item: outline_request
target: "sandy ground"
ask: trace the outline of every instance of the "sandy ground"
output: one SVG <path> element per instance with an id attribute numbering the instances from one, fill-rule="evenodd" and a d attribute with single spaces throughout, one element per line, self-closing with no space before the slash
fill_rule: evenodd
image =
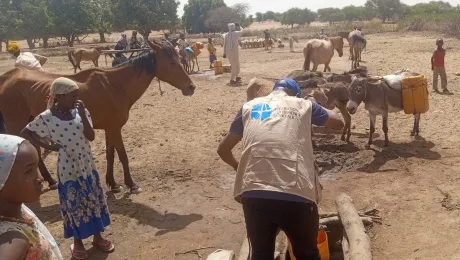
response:
<path id="1" fill-rule="evenodd" d="M 166 92 L 162 97 L 155 82 L 132 108 L 130 118 L 123 131 L 133 177 L 145 191 L 138 195 L 123 194 L 115 196 L 107 194 L 112 221 L 104 235 L 116 244 L 116 251 L 109 256 L 90 249 L 90 259 L 122 260 L 127 259 L 202 259 L 213 250 L 221 248 L 239 251 L 245 229 L 241 206 L 232 199 L 233 171 L 217 158 L 216 150 L 217 146 L 239 108 L 245 101 L 245 85 L 253 77 L 279 78 L 302 66 L 303 59 L 301 48 L 305 42 L 296 45 L 297 53 L 289 53 L 288 49 L 274 49 L 270 54 L 261 49 L 241 50 L 243 87 L 228 87 L 229 73 L 218 78 L 201 73 L 191 77 L 198 88 L 193 97 L 183 97 L 181 92 L 167 85 L 161 85 Z M 352 196 L 358 208 L 377 207 L 383 219 L 383 224 L 374 226 L 370 233 L 374 260 L 444 259 L 460 259 L 460 250 L 456 242 L 459 223 L 460 192 L 455 188 L 460 185 L 459 169 L 460 163 L 457 130 L 460 126 L 456 116 L 460 108 L 459 79 L 454 74 L 460 65 L 460 43 L 453 39 L 446 39 L 448 80 L 452 96 L 430 94 L 430 111 L 422 116 L 420 138 L 409 137 L 413 118 L 402 113 L 390 114 L 390 147 L 383 148 L 381 129 L 373 147 L 366 149 L 368 120 L 366 112 L 362 106 L 352 119 L 355 126 L 350 144 L 343 143 L 338 135 L 318 130 L 315 138 L 319 147 L 314 151 L 325 174 L 323 200 L 320 205 L 320 211 L 335 211 L 334 200 L 341 191 Z M 430 58 L 437 35 L 421 35 L 382 34 L 367 36 L 368 48 L 363 54 L 364 63 L 374 75 L 383 75 L 404 68 L 428 75 L 431 84 Z M 69 259 L 69 247 L 72 241 L 64 239 L 57 192 L 47 192 L 33 208 L 57 240 L 65 257 Z M 104 133 L 98 129 L 96 139 L 92 145 L 97 165 L 103 177 L 106 171 Z M 71 73 L 72 68 L 65 56 L 50 57 L 45 69 L 50 72 Z M 350 68 L 346 49 L 344 57 L 334 56 L 331 68 L 337 73 Z M 13 60 L 0 60 L 0 73 L 5 72 L 13 66 Z M 45 160 L 50 170 L 55 170 L 56 154 L 52 154 Z M 203 53 L 199 60 L 202 69 L 208 67 L 207 54 Z M 118 162 L 115 167 L 117 180 L 122 182 L 122 168 Z M 175 254 L 203 247 L 207 248 L 186 254 Z M 84 63 L 83 68 L 90 68 L 92 64 Z M 376 127 L 381 128 L 381 118 Z M 220 47 L 217 55 L 223 55 Z M 105 65 L 102 57 L 99 64 Z M 88 239 L 87 248 L 92 248 Z"/>

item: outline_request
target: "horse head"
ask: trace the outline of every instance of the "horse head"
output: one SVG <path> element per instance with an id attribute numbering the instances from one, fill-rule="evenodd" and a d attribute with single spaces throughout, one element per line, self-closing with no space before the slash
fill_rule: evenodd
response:
<path id="1" fill-rule="evenodd" d="M 343 56 L 343 49 L 344 45 L 343 38 L 340 36 L 336 37 L 332 37 L 328 39 L 332 42 L 334 48 L 338 53 L 340 58 L 341 57 Z"/>
<path id="2" fill-rule="evenodd" d="M 156 77 L 160 80 L 164 81 L 177 88 L 180 89 L 185 96 L 190 96 L 194 94 L 195 86 L 189 76 L 181 65 L 179 58 L 175 49 L 170 43 L 165 41 L 159 42 L 152 40 L 152 42 L 148 40 L 148 43 L 152 49 L 156 52 Z"/>

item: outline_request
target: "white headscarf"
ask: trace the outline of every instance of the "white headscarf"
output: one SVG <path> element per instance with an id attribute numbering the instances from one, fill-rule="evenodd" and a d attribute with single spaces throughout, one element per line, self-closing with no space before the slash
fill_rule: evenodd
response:
<path id="1" fill-rule="evenodd" d="M 15 161 L 19 147 L 19 146 L 26 140 L 20 137 L 11 135 L 0 134 L 0 190 L 3 188 L 9 176 Z"/>
<path id="2" fill-rule="evenodd" d="M 233 45 L 233 32 L 235 31 L 235 27 L 236 27 L 234 23 L 229 23 L 228 26 L 229 32 L 227 34 L 227 40 L 226 44 L 228 49 L 232 49 Z"/>
<path id="3" fill-rule="evenodd" d="M 50 93 L 47 105 L 47 109 L 50 109 L 54 104 L 56 95 L 67 94 L 79 89 L 77 83 L 72 80 L 68 79 L 69 78 L 60 77 L 53 81 L 52 85 L 51 86 Z"/>

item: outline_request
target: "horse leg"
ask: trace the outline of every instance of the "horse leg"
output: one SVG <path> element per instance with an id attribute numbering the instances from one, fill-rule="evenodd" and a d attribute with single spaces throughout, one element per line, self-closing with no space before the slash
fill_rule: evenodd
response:
<path id="1" fill-rule="evenodd" d="M 106 179 L 106 183 L 109 188 L 113 193 L 117 193 L 121 192 L 121 189 L 119 184 L 115 182 L 114 175 L 114 160 L 115 152 L 114 137 L 107 131 L 105 131 L 106 139 L 106 156 L 107 162 Z"/>
<path id="2" fill-rule="evenodd" d="M 201 71 L 200 70 L 199 66 L 198 61 L 196 56 L 195 59 L 197 66 L 197 71 Z"/>
<path id="3" fill-rule="evenodd" d="M 373 134 L 375 133 L 375 129 L 376 115 L 369 112 L 370 124 L 370 133 L 368 142 L 368 146 L 372 145 L 373 141 Z"/>
<path id="4" fill-rule="evenodd" d="M 312 70 L 312 72 L 316 72 L 318 67 L 318 64 L 314 64 Z"/>
<path id="5" fill-rule="evenodd" d="M 340 111 L 345 122 L 345 126 L 344 126 L 341 138 L 342 141 L 350 142 L 351 130 L 351 117 L 346 107 L 346 104 L 342 103 L 340 103 L 336 104 L 336 106 L 339 110 Z M 345 134 L 347 134 L 346 140 L 345 138 Z"/>
<path id="6" fill-rule="evenodd" d="M 384 114 L 382 115 L 383 125 L 382 129 L 384 132 L 385 138 L 385 142 L 384 146 L 387 147 L 389 146 L 388 131 L 388 114 Z"/>
<path id="7" fill-rule="evenodd" d="M 141 191 L 140 187 L 136 185 L 132 179 L 129 167 L 129 161 L 125 148 L 123 141 L 121 132 L 121 128 L 116 130 L 113 133 L 113 139 L 115 147 L 116 150 L 120 161 L 123 167 L 124 175 L 124 179 L 125 185 L 129 187 L 132 194 L 133 193 L 137 193 L 141 192 Z"/>

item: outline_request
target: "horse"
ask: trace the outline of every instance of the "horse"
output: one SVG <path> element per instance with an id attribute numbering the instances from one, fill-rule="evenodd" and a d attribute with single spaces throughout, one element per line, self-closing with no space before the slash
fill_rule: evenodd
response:
<path id="1" fill-rule="evenodd" d="M 350 59 L 352 60 L 352 64 L 351 68 L 353 69 L 359 67 L 359 62 L 361 61 L 361 57 L 362 51 L 366 46 L 367 42 L 363 35 L 361 31 L 357 30 L 351 31 L 347 39 L 349 43 L 350 51 Z"/>
<path id="2" fill-rule="evenodd" d="M 74 69 L 74 73 L 76 73 L 77 68 L 81 70 L 80 64 L 82 60 L 88 61 L 92 61 L 96 68 L 97 66 L 98 68 L 98 60 L 101 54 L 102 49 L 103 50 L 110 50 L 110 47 L 106 46 L 97 46 L 99 47 L 94 47 L 89 49 L 85 48 L 82 48 L 72 49 L 68 51 L 68 56 L 70 63 L 73 65 Z"/>
<path id="3" fill-rule="evenodd" d="M 332 37 L 326 40 L 314 39 L 308 41 L 306 46 L 303 51 L 305 60 L 304 63 L 304 70 L 310 70 L 310 62 L 314 63 L 312 71 L 316 71 L 319 64 L 325 64 L 324 72 L 332 70 L 329 66 L 331 60 L 334 54 L 334 48 L 338 53 L 341 58 L 343 55 L 343 38 L 339 36 L 336 37 Z"/>
<path id="4" fill-rule="evenodd" d="M 136 185 L 131 176 L 127 154 L 123 141 L 121 129 L 129 119 L 129 111 L 132 106 L 144 93 L 155 77 L 181 90 L 184 96 L 192 96 L 196 87 L 181 65 L 177 54 L 172 45 L 167 42 L 158 42 L 154 40 L 148 43 L 152 50 L 114 68 L 109 69 L 91 68 L 72 75 L 62 75 L 19 68 L 11 70 L 0 76 L 0 112 L 3 116 L 5 126 L 8 134 L 19 135 L 21 131 L 28 123 L 31 116 L 35 117 L 46 109 L 45 99 L 49 94 L 51 83 L 58 77 L 66 77 L 77 82 L 81 99 L 91 113 L 95 129 L 105 129 L 107 163 L 106 182 L 110 190 L 115 193 L 120 192 L 121 188 L 114 178 L 114 156 L 116 150 L 124 172 L 124 182 L 133 194 L 141 191 L 140 187 Z M 41 160 L 40 172 L 48 171 Z"/>

